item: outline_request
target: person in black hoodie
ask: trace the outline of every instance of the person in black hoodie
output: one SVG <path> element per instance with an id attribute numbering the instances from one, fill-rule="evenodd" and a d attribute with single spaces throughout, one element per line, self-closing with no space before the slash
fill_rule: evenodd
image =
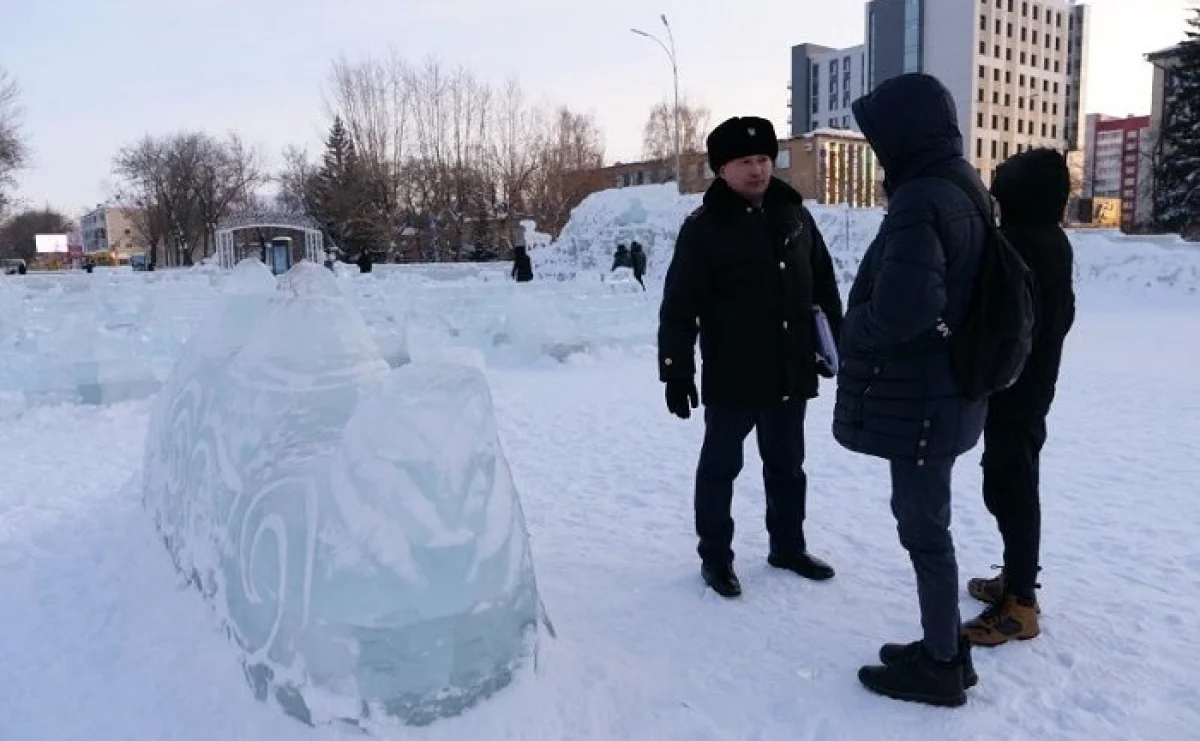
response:
<path id="1" fill-rule="evenodd" d="M 822 308 L 836 337 L 843 311 L 831 257 L 814 219 L 796 190 L 771 174 L 779 145 L 772 123 L 759 117 L 734 117 L 717 126 L 706 139 L 710 166 L 718 176 L 704 195 L 703 204 L 683 222 L 664 281 L 658 335 L 659 371 L 669 412 L 685 420 L 698 405 L 694 351 L 699 336 L 705 433 L 695 478 L 695 519 L 702 578 L 719 595 L 735 598 L 742 590 L 733 568 L 731 503 L 734 483 L 742 468 L 744 440 L 755 430 L 763 467 L 770 565 L 818 581 L 834 577 L 832 567 L 808 553 L 804 529 L 806 490 L 804 428 L 807 401 L 817 395 L 819 374 L 814 343 L 812 307 Z"/>
<path id="2" fill-rule="evenodd" d="M 527 282 L 532 281 L 533 277 L 532 263 L 527 248 L 524 244 L 519 244 L 514 247 L 514 252 L 513 265 L 511 271 L 511 275 L 516 282 Z"/>
<path id="3" fill-rule="evenodd" d="M 1046 421 L 1055 393 L 1065 339 L 1074 322 L 1073 249 L 1060 224 L 1070 195 L 1070 176 L 1065 158 L 1053 149 L 1034 149 L 1016 155 L 998 166 L 991 189 L 1000 207 L 1002 231 L 1036 276 L 1034 345 L 1019 380 L 1011 387 L 990 397 L 984 436 L 983 489 L 986 506 L 997 521 L 1004 545 L 1003 570 L 997 577 L 970 579 L 967 592 L 990 605 L 980 616 L 964 625 L 967 638 L 975 645 L 995 646 L 1013 639 L 1027 640 L 1039 634 L 1036 575 L 1039 570 L 1040 524 L 1039 457 L 1047 436 Z"/>
<path id="4" fill-rule="evenodd" d="M 645 286 L 643 278 L 646 272 L 647 266 L 647 257 L 641 244 L 634 240 L 631 244 L 630 259 L 631 265 L 635 279 L 645 290 Z"/>

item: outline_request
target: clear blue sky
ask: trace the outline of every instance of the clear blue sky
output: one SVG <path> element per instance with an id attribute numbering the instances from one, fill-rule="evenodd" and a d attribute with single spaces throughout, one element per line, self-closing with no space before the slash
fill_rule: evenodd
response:
<path id="1" fill-rule="evenodd" d="M 74 215 L 108 195 L 112 155 L 145 133 L 165 133 L 180 129 L 237 130 L 275 161 L 287 143 L 318 147 L 326 128 L 321 93 L 332 58 L 384 54 L 392 47 L 415 62 L 432 53 L 451 64 L 464 64 L 495 83 L 516 75 L 531 95 L 596 113 L 605 133 L 609 159 L 633 159 L 639 155 L 641 128 L 649 107 L 670 92 L 670 69 L 661 48 L 628 32 L 632 25 L 659 32 L 658 13 L 666 12 L 676 33 L 683 90 L 712 110 L 714 122 L 734 114 L 767 115 L 784 133 L 791 45 L 808 41 L 837 47 L 862 43 L 863 1 L 847 0 L 481 0 L 0 0 L 0 63 L 22 84 L 25 128 L 33 151 L 32 167 L 20 174 L 20 195 L 37 206 L 47 202 Z M 1181 41 L 1186 0 L 1094 0 L 1087 110 L 1117 115 L 1149 112 L 1151 70 L 1141 54 Z"/>

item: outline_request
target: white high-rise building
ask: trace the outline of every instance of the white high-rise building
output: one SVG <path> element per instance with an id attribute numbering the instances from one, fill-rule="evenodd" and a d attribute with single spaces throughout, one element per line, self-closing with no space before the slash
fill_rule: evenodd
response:
<path id="1" fill-rule="evenodd" d="M 803 44 L 792 47 L 792 64 L 789 126 L 792 137 L 798 137 L 820 129 L 858 129 L 850 109 L 852 102 L 864 94 L 866 77 L 864 45 L 841 50 L 810 44 Z"/>
<path id="2" fill-rule="evenodd" d="M 1089 8 L 1073 0 L 869 0 L 866 10 L 865 90 L 901 73 L 924 72 L 940 78 L 955 98 L 966 154 L 988 183 L 996 165 L 1011 155 L 1032 147 L 1050 147 L 1064 152 L 1081 147 Z"/>

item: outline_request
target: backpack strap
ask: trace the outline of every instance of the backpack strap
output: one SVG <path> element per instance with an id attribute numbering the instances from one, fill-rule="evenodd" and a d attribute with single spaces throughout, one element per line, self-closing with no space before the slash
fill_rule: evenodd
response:
<path id="1" fill-rule="evenodd" d="M 969 198 L 983 217 L 986 225 L 991 230 L 998 230 L 993 204 L 990 197 L 978 187 L 976 183 L 964 173 L 957 170 L 944 170 L 935 175 L 954 184 Z"/>

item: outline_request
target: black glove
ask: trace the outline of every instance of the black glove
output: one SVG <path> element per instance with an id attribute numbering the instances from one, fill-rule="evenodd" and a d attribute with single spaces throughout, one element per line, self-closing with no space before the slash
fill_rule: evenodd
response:
<path id="1" fill-rule="evenodd" d="M 699 400 L 697 389 L 694 382 L 691 378 L 684 380 L 674 380 L 666 382 L 665 394 L 667 407 L 671 413 L 685 420 L 691 416 L 691 409 L 698 408 Z"/>

